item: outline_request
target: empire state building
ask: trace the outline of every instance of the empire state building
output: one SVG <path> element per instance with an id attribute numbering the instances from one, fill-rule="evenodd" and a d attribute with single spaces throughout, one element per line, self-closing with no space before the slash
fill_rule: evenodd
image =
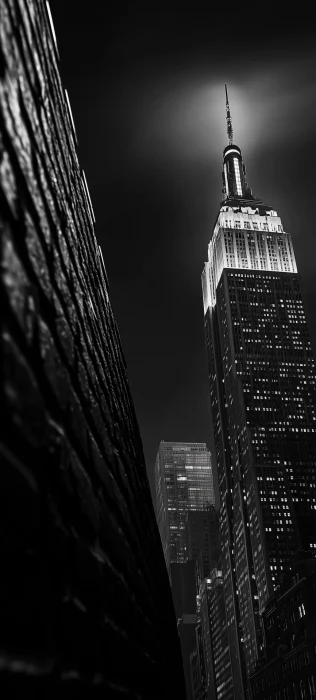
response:
<path id="1" fill-rule="evenodd" d="M 225 602 L 231 659 L 235 685 L 235 698 L 243 698 L 246 677 L 253 669 L 261 647 L 260 613 L 301 550 L 316 556 L 316 380 L 315 365 L 305 316 L 291 235 L 283 229 L 282 220 L 274 209 L 253 196 L 247 184 L 241 149 L 234 143 L 231 115 L 226 88 L 226 109 L 228 144 L 224 150 L 223 177 L 223 197 L 208 249 L 208 259 L 202 275 L 206 342 L 213 427 L 220 496 L 220 528 Z"/>

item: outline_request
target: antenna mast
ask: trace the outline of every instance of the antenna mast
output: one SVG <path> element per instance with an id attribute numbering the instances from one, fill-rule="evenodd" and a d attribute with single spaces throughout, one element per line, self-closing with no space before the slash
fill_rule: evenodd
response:
<path id="1" fill-rule="evenodd" d="M 228 140 L 230 145 L 234 144 L 233 143 L 233 132 L 232 121 L 230 111 L 229 101 L 228 98 L 227 86 L 225 83 L 226 103 L 226 114 L 227 130 Z"/>

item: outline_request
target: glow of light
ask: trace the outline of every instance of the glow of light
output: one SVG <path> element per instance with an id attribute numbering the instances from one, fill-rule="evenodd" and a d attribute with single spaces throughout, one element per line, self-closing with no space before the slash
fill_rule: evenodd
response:
<path id="1" fill-rule="evenodd" d="M 238 153 L 239 156 L 239 151 L 236 149 L 229 149 L 229 150 L 225 152 L 225 158 L 228 154 L 233 153 Z"/>
<path id="2" fill-rule="evenodd" d="M 46 0 L 46 6 L 49 22 L 52 35 L 56 51 L 59 60 L 59 53 L 58 49 L 56 36 L 54 26 L 51 12 L 50 7 L 48 0 Z"/>
<path id="3" fill-rule="evenodd" d="M 84 185 L 85 190 L 89 205 L 93 222 L 95 224 L 96 222 L 94 212 L 90 195 L 85 174 L 83 169 L 82 171 L 82 178 Z"/>
<path id="4" fill-rule="evenodd" d="M 75 139 L 76 144 L 78 144 L 77 136 L 74 122 L 72 112 L 69 97 L 68 92 L 65 88 L 65 94 L 68 110 L 70 118 L 71 124 Z"/>

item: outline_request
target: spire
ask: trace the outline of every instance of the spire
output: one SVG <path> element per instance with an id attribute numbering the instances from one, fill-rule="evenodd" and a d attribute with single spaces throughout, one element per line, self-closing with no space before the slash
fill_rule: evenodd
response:
<path id="1" fill-rule="evenodd" d="M 254 198 L 246 180 L 246 171 L 243 162 L 242 153 L 240 148 L 234 144 L 233 137 L 233 129 L 228 96 L 227 86 L 225 83 L 226 105 L 226 118 L 227 126 L 228 144 L 225 148 L 223 154 L 224 158 L 222 178 L 223 176 L 223 188 L 222 192 L 224 196 L 224 200 L 236 201 L 257 202 L 262 201 Z"/>
<path id="2" fill-rule="evenodd" d="M 229 102 L 228 97 L 227 86 L 225 83 L 226 101 L 226 112 L 227 130 L 228 140 L 230 145 L 234 144 L 233 143 L 233 134 L 232 119 L 231 119 Z"/>

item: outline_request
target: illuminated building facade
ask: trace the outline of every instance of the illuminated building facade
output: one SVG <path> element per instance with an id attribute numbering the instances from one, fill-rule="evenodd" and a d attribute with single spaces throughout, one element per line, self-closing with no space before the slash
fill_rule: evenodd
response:
<path id="1" fill-rule="evenodd" d="M 259 616 L 269 598 L 291 566 L 294 558 L 300 549 L 316 553 L 316 454 L 315 367 L 302 300 L 291 236 L 286 232 L 276 211 L 254 197 L 246 182 L 241 150 L 234 143 L 228 99 L 226 100 L 229 145 L 224 149 L 223 199 L 215 225 L 202 278 L 209 381 L 220 495 L 220 537 L 227 624 L 237 698 L 244 698 L 246 673 L 252 672 L 262 646 Z"/>
<path id="2" fill-rule="evenodd" d="M 215 503 L 210 453 L 204 443 L 165 442 L 161 441 L 155 463 L 155 474 L 157 519 L 167 567 L 170 577 L 170 564 L 187 562 L 185 532 L 186 515 L 189 510 L 204 510 Z"/>

